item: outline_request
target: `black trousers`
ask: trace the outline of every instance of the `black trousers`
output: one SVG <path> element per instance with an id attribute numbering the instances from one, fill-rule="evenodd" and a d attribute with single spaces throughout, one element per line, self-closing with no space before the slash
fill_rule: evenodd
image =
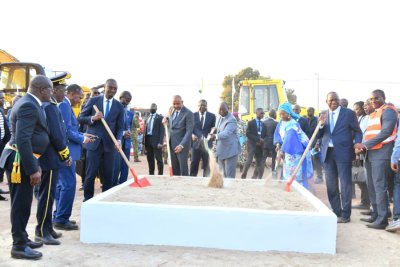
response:
<path id="1" fill-rule="evenodd" d="M 42 172 L 41 183 L 39 187 L 39 195 L 36 215 L 38 223 L 35 230 L 35 235 L 43 237 L 49 234 L 52 227 L 52 210 L 55 197 L 56 186 L 59 172 L 58 168 L 55 170 L 48 170 Z"/>
<path id="2" fill-rule="evenodd" d="M 263 148 L 260 146 L 256 146 L 252 147 L 248 147 L 248 157 L 245 164 L 241 178 L 246 178 L 248 170 L 249 169 L 254 157 L 255 157 L 256 163 L 255 169 L 252 177 L 253 179 L 257 178 L 261 179 L 262 178 L 265 166 L 265 160 L 263 163 Z"/>
<path id="3" fill-rule="evenodd" d="M 154 175 L 155 169 L 155 159 L 157 162 L 158 175 L 163 175 L 163 167 L 164 167 L 162 155 L 162 148 L 158 149 L 153 147 L 151 144 L 152 144 L 151 135 L 146 135 L 145 140 L 145 146 L 147 153 L 146 155 L 148 163 L 149 169 L 149 175 Z"/>
<path id="4" fill-rule="evenodd" d="M 209 155 L 203 143 L 201 143 L 198 149 L 191 148 L 192 153 L 191 156 L 190 172 L 190 176 L 197 177 L 198 172 L 199 168 L 200 159 L 202 160 L 203 176 L 204 177 L 208 177 L 210 174 L 209 159 Z"/>
<path id="5" fill-rule="evenodd" d="M 30 178 L 25 172 L 22 164 L 20 165 L 21 171 L 21 183 L 17 184 L 9 182 L 10 189 L 11 207 L 10 220 L 11 218 L 11 230 L 13 241 L 13 247 L 17 249 L 24 249 L 28 240 L 28 235 L 26 231 L 26 227 L 31 213 L 31 207 L 33 196 L 33 187 L 30 183 Z M 11 173 L 15 156 L 15 152 L 12 152 L 8 158 L 5 166 L 5 170 L 10 173 Z"/>

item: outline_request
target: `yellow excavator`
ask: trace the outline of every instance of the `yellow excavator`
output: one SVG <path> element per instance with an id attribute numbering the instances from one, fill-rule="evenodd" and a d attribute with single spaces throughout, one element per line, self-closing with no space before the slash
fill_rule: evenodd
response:
<path id="1" fill-rule="evenodd" d="M 55 73 L 47 71 L 44 67 L 37 63 L 21 62 L 16 58 L 10 54 L 5 51 L 0 49 L 0 91 L 3 91 L 5 97 L 4 106 L 5 111 L 11 107 L 12 98 L 16 95 L 23 95 L 26 93 L 29 86 L 29 83 L 32 78 L 37 75 L 45 75 L 50 78 L 55 76 Z M 74 113 L 78 116 L 82 103 L 75 107 L 74 108 Z M 83 90 L 84 95 L 90 92 L 89 87 L 81 86 Z"/>
<path id="2" fill-rule="evenodd" d="M 241 119 L 245 121 L 250 121 L 256 117 L 256 108 L 262 108 L 267 114 L 272 109 L 278 110 L 279 105 L 288 101 L 285 86 L 285 81 L 280 79 L 274 79 L 268 78 L 270 79 L 244 80 L 239 83 L 239 105 L 238 112 Z M 306 115 L 306 108 L 302 107 L 301 116 Z"/>

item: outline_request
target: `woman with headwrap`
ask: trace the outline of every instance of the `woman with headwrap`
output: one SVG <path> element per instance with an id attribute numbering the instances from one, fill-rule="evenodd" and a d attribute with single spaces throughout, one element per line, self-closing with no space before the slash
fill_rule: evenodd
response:
<path id="1" fill-rule="evenodd" d="M 291 104 L 286 102 L 280 105 L 278 110 L 280 115 L 281 120 L 277 126 L 274 136 L 274 143 L 276 146 L 277 152 L 283 154 L 284 161 L 283 168 L 283 179 L 288 180 L 292 175 L 301 158 L 304 151 L 308 144 L 309 140 L 305 133 L 302 131 L 300 126 L 297 121 L 300 116 L 292 110 Z M 305 188 L 309 189 L 309 183 L 312 182 L 313 173 L 312 160 L 310 152 L 308 152 L 305 159 L 302 164 L 296 175 L 296 181 L 303 185 Z"/>

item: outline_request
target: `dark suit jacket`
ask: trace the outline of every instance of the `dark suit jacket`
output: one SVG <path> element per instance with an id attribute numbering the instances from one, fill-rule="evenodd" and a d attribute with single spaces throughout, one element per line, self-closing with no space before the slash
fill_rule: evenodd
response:
<path id="1" fill-rule="evenodd" d="M 178 145 L 182 145 L 184 148 L 184 150 L 188 150 L 191 146 L 191 137 L 193 130 L 194 124 L 193 119 L 194 121 L 193 113 L 183 105 L 179 113 L 179 117 L 174 120 L 174 114 L 171 114 L 171 119 L 170 117 L 169 121 L 170 141 L 171 149 L 175 149 Z"/>
<path id="2" fill-rule="evenodd" d="M 131 111 L 127 109 L 124 109 L 125 113 L 124 130 L 124 131 L 128 131 L 131 132 L 132 121 L 134 116 L 134 113 Z M 123 137 L 121 141 L 122 143 L 122 147 L 124 151 L 129 151 L 132 145 L 132 139 L 131 137 L 127 138 Z"/>
<path id="3" fill-rule="evenodd" d="M 26 174 L 31 175 L 39 170 L 39 161 L 32 155 L 35 153 L 42 155 L 45 151 L 49 143 L 48 129 L 46 119 L 43 111 L 34 97 L 29 94 L 25 94 L 14 106 L 11 116 L 11 138 L 9 142 L 12 145 L 16 144 L 20 154 L 22 165 Z M 14 154 L 12 150 L 8 149 L 5 149 L 2 154 L 0 161 L 0 167 L 4 168 L 8 157 Z"/>
<path id="4" fill-rule="evenodd" d="M 66 140 L 66 130 L 61 113 L 56 104 L 48 103 L 48 102 L 43 104 L 46 115 L 46 120 L 48 125 L 50 142 L 46 150 L 43 154 L 39 159 L 40 164 L 42 171 L 58 169 L 65 166 L 58 153 L 58 151 L 63 151 L 67 147 Z"/>
<path id="5" fill-rule="evenodd" d="M 196 112 L 192 115 L 194 115 L 194 123 L 193 134 L 197 136 L 198 140 L 192 144 L 193 149 L 198 149 L 200 146 L 201 142 L 203 142 L 203 139 L 206 139 L 212 128 L 215 127 L 216 119 L 216 115 L 207 111 L 205 115 L 203 129 L 202 127 L 200 119 L 200 112 Z M 213 146 L 212 145 L 212 141 L 210 139 L 208 143 L 209 147 Z"/>
<path id="6" fill-rule="evenodd" d="M 163 116 L 160 114 L 155 114 L 154 118 L 153 119 L 153 123 L 152 134 L 150 139 L 151 143 L 151 146 L 155 149 L 157 149 L 157 145 L 159 144 L 163 145 L 163 142 L 165 131 L 164 125 L 162 123 Z M 146 121 L 144 136 L 144 141 L 143 141 L 146 145 L 145 138 L 146 140 L 147 130 L 148 124 L 147 126 L 148 121 Z"/>
<path id="7" fill-rule="evenodd" d="M 275 149 L 273 142 L 275 130 L 278 124 L 278 122 L 272 118 L 268 118 L 263 122 L 264 124 L 265 129 L 266 127 L 266 134 L 264 140 L 264 148 L 267 149 Z"/>
<path id="8" fill-rule="evenodd" d="M 341 107 L 339 115 L 332 133 L 331 135 L 329 121 L 319 130 L 318 137 L 321 138 L 320 151 L 321 149 L 321 161 L 325 162 L 326 157 L 330 138 L 331 138 L 335 149 L 335 152 L 337 156 L 336 161 L 339 162 L 349 162 L 355 159 L 354 144 L 357 143 L 361 143 L 362 139 L 362 133 L 357 120 L 355 113 L 351 110 L 347 108 Z"/>
<path id="9" fill-rule="evenodd" d="M 261 135 L 258 134 L 258 128 L 257 121 L 258 120 L 254 119 L 250 121 L 249 120 L 248 125 L 246 131 L 246 135 L 248 139 L 248 148 L 251 149 L 255 149 L 257 145 L 256 143 L 261 139 L 259 138 L 264 139 L 266 136 L 266 128 L 263 122 L 261 120 Z"/>
<path id="10" fill-rule="evenodd" d="M 107 131 L 100 120 L 91 122 L 91 117 L 96 113 L 92 105 L 96 105 L 99 110 L 104 114 L 103 107 L 103 101 L 104 95 L 94 97 L 90 98 L 87 104 L 83 108 L 79 117 L 79 121 L 84 123 L 88 125 L 87 129 L 87 133 L 90 133 L 99 137 L 94 142 L 90 142 L 85 145 L 87 150 L 91 150 L 92 151 L 96 150 L 101 141 L 102 141 L 105 152 L 115 152 L 115 146 Z M 112 105 L 108 115 L 105 119 L 109 127 L 117 140 L 121 140 L 123 135 L 125 114 L 123 105 L 117 100 L 113 99 Z"/>
<path id="11" fill-rule="evenodd" d="M 303 117 L 300 117 L 298 120 L 299 125 L 302 130 L 307 136 L 308 137 L 310 138 L 312 134 L 312 131 L 310 134 L 310 129 L 308 121 L 309 120 Z"/>

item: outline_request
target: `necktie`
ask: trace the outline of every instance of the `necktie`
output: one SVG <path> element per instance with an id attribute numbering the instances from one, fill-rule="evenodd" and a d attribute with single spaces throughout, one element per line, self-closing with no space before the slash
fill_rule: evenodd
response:
<path id="1" fill-rule="evenodd" d="M 177 119 L 179 115 L 179 111 L 177 111 L 175 112 L 175 116 L 173 120 L 173 121 L 177 121 L 175 120 Z"/>
<path id="2" fill-rule="evenodd" d="M 147 134 L 150 135 L 152 134 L 152 126 L 153 114 L 151 114 L 148 124 L 147 130 Z"/>
<path id="3" fill-rule="evenodd" d="M 200 121 L 201 123 L 201 129 L 203 129 L 204 121 L 204 112 L 203 114 L 202 112 Z"/>
<path id="4" fill-rule="evenodd" d="M 262 121 L 258 120 L 258 132 L 262 133 L 261 132 L 261 122 Z"/>
<path id="5" fill-rule="evenodd" d="M 331 112 L 330 125 L 330 130 L 332 134 L 335 125 L 334 122 L 335 124 L 334 119 L 334 112 Z"/>
<path id="6" fill-rule="evenodd" d="M 105 116 L 103 117 L 107 118 L 108 115 L 110 110 L 110 100 L 105 101 L 108 103 L 106 105 Z"/>

